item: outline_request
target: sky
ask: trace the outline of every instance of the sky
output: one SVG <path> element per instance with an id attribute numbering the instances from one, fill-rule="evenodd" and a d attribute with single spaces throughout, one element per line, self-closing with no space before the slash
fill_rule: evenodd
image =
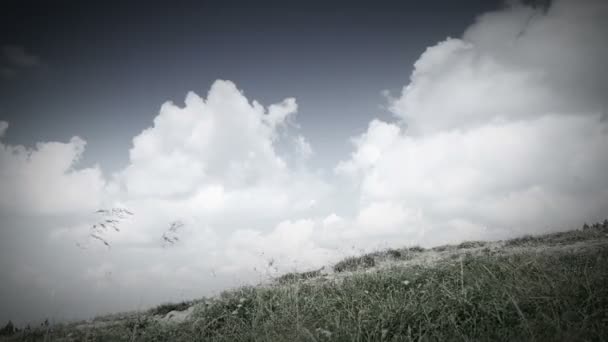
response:
<path id="1" fill-rule="evenodd" d="M 608 75 L 603 66 L 608 58 L 608 3 L 602 0 L 502 1 L 429 1 L 335 1 L 292 3 L 273 1 L 244 2 L 106 2 L 102 3 L 7 1 L 0 4 L 0 238 L 0 322 L 10 319 L 23 323 L 49 318 L 56 321 L 80 319 L 115 311 L 141 309 L 161 303 L 212 295 L 230 287 L 261 282 L 282 273 L 320 268 L 346 256 L 382 248 L 420 245 L 426 247 L 469 240 L 492 240 L 570 229 L 605 219 L 608 212 L 608 137 L 607 111 Z"/>

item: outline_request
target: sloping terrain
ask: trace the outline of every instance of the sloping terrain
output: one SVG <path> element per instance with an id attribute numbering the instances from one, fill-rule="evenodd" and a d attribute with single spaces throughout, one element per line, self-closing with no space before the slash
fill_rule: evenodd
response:
<path id="1" fill-rule="evenodd" d="M 283 275 L 270 284 L 229 290 L 216 298 L 207 298 L 187 303 L 165 304 L 148 311 L 111 315 L 90 321 L 42 327 L 4 337 L 3 341 L 412 341 L 491 340 L 514 341 L 602 341 L 608 338 L 608 221 L 584 229 L 539 236 L 527 236 L 506 241 L 488 242 L 477 241 L 425 249 L 419 247 L 388 250 L 345 259 L 330 268 Z"/>

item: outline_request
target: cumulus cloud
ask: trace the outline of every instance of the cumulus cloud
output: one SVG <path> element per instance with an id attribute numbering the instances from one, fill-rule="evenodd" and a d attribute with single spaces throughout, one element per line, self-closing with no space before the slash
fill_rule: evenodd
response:
<path id="1" fill-rule="evenodd" d="M 129 165 L 117 174 L 112 184 L 122 202 L 139 213 L 136 225 L 146 226 L 149 233 L 151 226 L 166 224 L 172 219 L 186 219 L 199 226 L 208 225 L 214 226 L 225 234 L 240 229 L 271 229 L 274 220 L 279 221 L 311 209 L 311 205 L 326 195 L 328 186 L 324 181 L 304 168 L 294 168 L 277 152 L 276 145 L 280 139 L 280 132 L 297 110 L 297 104 L 292 97 L 266 107 L 255 101 L 250 102 L 233 82 L 218 80 L 211 87 L 205 99 L 191 92 L 187 95 L 183 109 L 170 102 L 163 104 L 153 126 L 146 129 L 133 139 Z M 304 153 L 311 153 L 311 148 L 304 137 L 296 136 L 299 143 L 294 149 L 304 149 Z"/>
<path id="2" fill-rule="evenodd" d="M 297 134 L 292 137 L 285 127 L 297 111 L 296 100 L 289 98 L 267 107 L 248 99 L 232 82 L 218 80 L 211 87 L 205 98 L 189 92 L 182 108 L 171 102 L 163 104 L 151 127 L 144 130 L 134 138 L 128 166 L 116 174 L 111 182 L 113 203 L 127 207 L 135 213 L 125 230 L 112 235 L 113 245 L 126 251 L 141 247 L 148 250 L 146 258 L 158 267 L 142 267 L 138 263 L 128 266 L 123 265 L 114 274 L 116 281 L 131 289 L 145 287 L 148 282 L 167 282 L 165 274 L 170 273 L 174 283 L 167 283 L 167 289 L 176 284 L 208 282 L 211 274 L 220 285 L 234 284 L 233 274 L 240 274 L 237 280 L 254 280 L 262 270 L 287 271 L 297 266 L 301 268 L 323 264 L 331 252 L 317 245 L 314 220 L 297 217 L 314 217 L 321 210 L 314 204 L 327 200 L 330 186 L 314 172 L 310 172 L 302 162 L 312 153 L 312 148 L 304 136 Z M 162 250 L 162 235 L 176 219 L 183 223 L 178 242 Z M 282 138 L 291 155 L 301 155 L 295 160 L 285 157 L 276 149 Z M 200 294 L 201 289 L 192 286 L 192 291 Z M 274 267 L 267 267 L 271 260 Z"/>
<path id="3" fill-rule="evenodd" d="M 34 255 L 23 257 L 22 253 L 6 254 L 11 258 L 38 259 L 30 262 L 39 270 L 37 277 L 56 285 L 63 278 L 68 288 L 89 284 L 100 299 L 118 289 L 137 298 L 139 293 L 151 292 L 149 304 L 161 301 L 177 288 L 187 290 L 191 297 L 207 294 L 212 290 L 251 279 L 252 267 L 261 266 L 249 257 L 265 250 L 269 258 L 291 262 L 303 254 L 302 265 L 320 264 L 323 259 L 311 242 L 312 226 L 305 220 L 299 220 L 298 216 L 307 217 L 319 210 L 315 204 L 326 200 L 330 186 L 302 162 L 312 153 L 312 148 L 304 136 L 291 134 L 286 128 L 298 110 L 295 99 L 289 98 L 266 107 L 255 101 L 250 101 L 232 82 L 217 80 L 204 98 L 192 92 L 187 95 L 183 107 L 170 102 L 162 105 L 152 125 L 133 138 L 127 166 L 106 180 L 98 168 L 76 168 L 77 163 L 87 144 L 76 136 L 68 142 L 42 142 L 33 148 L 0 144 L 0 185 L 3 189 L 0 205 L 10 220 L 2 223 L 10 227 L 4 241 L 15 240 L 17 236 L 27 236 L 42 245 Z M 126 208 L 134 214 L 115 231 L 111 229 L 102 237 L 109 245 L 105 246 L 90 235 L 92 225 L 100 223 L 94 210 L 113 207 Z M 57 260 L 39 257 L 45 253 L 52 255 L 57 248 L 63 250 L 66 258 L 80 261 L 69 263 L 73 271 L 83 277 L 67 277 L 57 269 Z M 182 225 L 171 248 L 163 248 L 163 234 L 178 220 Z M 27 230 L 17 235 L 17 228 L 39 225 L 31 216 L 49 218 L 35 238 Z M 281 153 L 301 156 L 296 161 L 285 158 L 276 147 L 282 140 L 286 148 Z M 27 275 L 14 269 L 15 281 L 28 282 Z M 70 219 L 58 221 L 53 218 L 59 214 L 71 214 Z M 1 122 L 0 137 L 7 129 L 9 124 Z M 235 271 L 244 272 L 242 277 L 232 278 Z M 86 294 L 79 294 L 81 300 L 87 300 Z M 153 289 L 150 284 L 164 284 Z"/>
<path id="4" fill-rule="evenodd" d="M 461 39 L 449 39 L 427 49 L 416 63 L 409 83 L 398 97 L 391 100 L 391 110 L 399 121 L 391 123 L 373 120 L 364 134 L 353 139 L 355 149 L 351 156 L 336 167 L 337 173 L 349 175 L 360 188 L 360 203 L 388 202 L 412 210 L 418 210 L 424 218 L 421 227 L 430 227 L 420 241 L 430 244 L 467 238 L 497 238 L 528 232 L 573 227 L 586 220 L 600 219 L 608 210 L 608 154 L 608 125 L 606 121 L 608 74 L 601 72 L 603 61 L 608 59 L 608 50 L 604 42 L 608 26 L 603 19 L 608 12 L 606 2 L 557 0 L 545 11 L 515 3 L 503 10 L 482 15 L 465 33 Z M 396 210 L 392 215 L 397 218 L 404 216 Z"/>
<path id="5" fill-rule="evenodd" d="M 606 4 L 601 1 L 589 0 L 581 1 L 560 0 L 554 1 L 547 12 L 515 3 L 504 10 L 481 15 L 475 24 L 468 28 L 461 39 L 449 39 L 429 48 L 416 63 L 410 82 L 403 90 L 401 96 L 391 103 L 393 112 L 407 124 L 412 133 L 467 128 L 480 124 L 495 122 L 532 119 L 547 115 L 594 115 L 605 112 L 604 94 L 608 91 L 608 76 L 599 69 L 608 56 L 608 48 L 604 42 L 608 28 L 603 18 L 608 12 Z"/>
<path id="6" fill-rule="evenodd" d="M 31 215 L 63 215 L 86 212 L 95 209 L 100 202 L 105 182 L 98 167 L 76 169 L 76 165 L 82 154 L 86 145 L 85 141 L 78 137 L 73 137 L 68 143 L 54 142 L 42 142 L 31 148 L 19 145 L 9 145 L 0 142 L 0 186 L 3 190 L 0 200 L 0 210 L 6 213 L 10 212 Z M 0 139 L 8 129 L 8 122 L 0 122 Z"/>
<path id="7" fill-rule="evenodd" d="M 147 129 L 133 139 L 133 147 L 130 152 L 130 164 L 123 174 L 128 193 L 135 196 L 175 196 L 193 194 L 200 185 L 217 184 L 229 189 L 254 186 L 269 180 L 285 178 L 287 170 L 284 160 L 277 155 L 273 144 L 277 137 L 277 131 L 284 123 L 287 117 L 295 114 L 297 107 L 296 100 L 289 98 L 280 103 L 269 106 L 268 110 L 255 101 L 250 103 L 232 82 L 218 81 L 213 84 L 205 100 L 192 92 L 186 96 L 185 105 L 182 109 L 170 102 L 164 104 L 154 122 L 154 126 Z"/>

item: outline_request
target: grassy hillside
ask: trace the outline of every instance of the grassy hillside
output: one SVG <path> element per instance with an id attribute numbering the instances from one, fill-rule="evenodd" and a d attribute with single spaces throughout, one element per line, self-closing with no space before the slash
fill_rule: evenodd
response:
<path id="1" fill-rule="evenodd" d="M 469 242 L 425 250 L 421 248 L 394 249 L 346 259 L 330 268 L 281 276 L 271 285 L 236 289 L 225 292 L 220 297 L 203 299 L 190 303 L 166 304 L 145 312 L 101 317 L 94 321 L 43 327 L 5 337 L 6 341 L 330 341 L 480 341 L 491 340 L 514 341 L 528 340 L 545 341 L 600 341 L 608 339 L 608 221 L 581 230 L 495 242 Z"/>

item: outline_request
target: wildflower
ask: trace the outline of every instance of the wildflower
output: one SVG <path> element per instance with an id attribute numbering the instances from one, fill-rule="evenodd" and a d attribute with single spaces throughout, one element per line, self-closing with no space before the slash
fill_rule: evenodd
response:
<path id="1" fill-rule="evenodd" d="M 406 280 L 402 281 L 402 284 L 406 285 L 406 286 L 410 284 L 410 281 Z"/>

